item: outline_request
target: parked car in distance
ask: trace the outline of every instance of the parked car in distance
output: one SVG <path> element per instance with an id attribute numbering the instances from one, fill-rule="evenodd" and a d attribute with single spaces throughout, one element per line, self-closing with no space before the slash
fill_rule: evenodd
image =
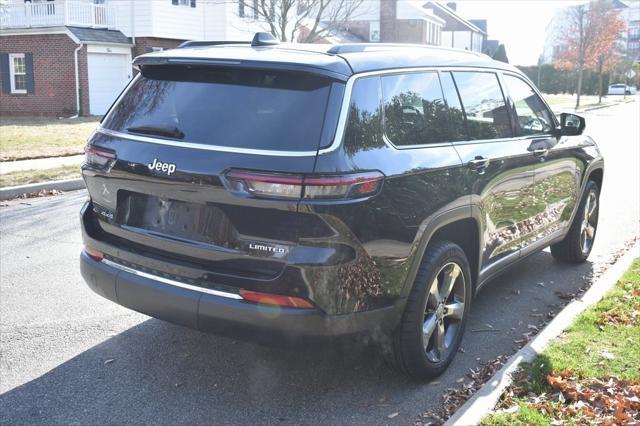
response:
<path id="1" fill-rule="evenodd" d="M 636 89 L 634 86 L 630 86 L 625 84 L 613 84 L 609 85 L 607 94 L 610 95 L 631 95 L 636 93 Z"/>
<path id="2" fill-rule="evenodd" d="M 133 62 L 140 72 L 121 95 L 88 142 L 82 172 L 90 197 L 81 212 L 84 249 L 81 255 L 81 274 L 96 293 L 128 308 L 178 324 L 223 335 L 269 343 L 363 335 L 375 338 L 392 365 L 410 376 L 425 380 L 443 372 L 456 354 L 468 322 L 473 297 L 489 280 L 524 258 L 549 246 L 558 262 L 583 263 L 590 254 L 596 234 L 604 163 L 595 141 L 583 134 L 585 119 L 564 113 L 558 121 L 529 79 L 512 66 L 472 52 L 423 46 L 351 44 L 341 45 L 280 45 L 262 32 L 250 43 L 187 42 L 179 49 L 141 55 Z"/>

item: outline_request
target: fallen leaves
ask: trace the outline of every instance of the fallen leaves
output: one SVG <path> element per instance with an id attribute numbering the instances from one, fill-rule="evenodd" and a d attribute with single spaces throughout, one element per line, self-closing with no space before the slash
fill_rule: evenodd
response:
<path id="1" fill-rule="evenodd" d="M 616 358 L 615 357 L 612 353 L 605 351 L 603 351 L 599 353 L 600 356 L 608 360 L 612 360 Z"/>
<path id="2" fill-rule="evenodd" d="M 559 291 L 555 291 L 556 296 L 564 300 L 572 300 L 576 297 L 576 293 L 565 292 Z"/>
<path id="3" fill-rule="evenodd" d="M 600 313 L 596 322 L 599 326 L 611 325 L 618 326 L 623 325 L 627 326 L 632 325 L 640 325 L 640 304 L 636 304 L 631 311 L 626 312 L 621 307 L 615 307 L 605 312 Z"/>
<path id="4" fill-rule="evenodd" d="M 507 356 L 501 356 L 489 362 L 483 363 L 478 367 L 470 371 L 466 376 L 473 380 L 464 384 L 464 377 L 456 380 L 457 383 L 463 383 L 460 387 L 454 388 L 448 388 L 443 396 L 443 402 L 436 410 L 424 412 L 419 419 L 414 422 L 414 426 L 435 425 L 442 424 L 487 381 L 504 365 L 508 358 Z"/>
<path id="5" fill-rule="evenodd" d="M 551 392 L 544 392 L 538 395 L 526 392 L 519 384 L 526 382 L 528 378 L 526 372 L 520 370 L 514 378 L 514 385 L 504 394 L 501 406 L 503 412 L 510 410 L 513 406 L 517 406 L 514 397 L 524 398 L 519 401 L 551 418 L 554 425 L 574 424 L 625 425 L 638 424 L 640 420 L 640 383 L 636 381 L 625 381 L 612 376 L 602 379 L 592 378 L 584 379 L 579 377 L 570 369 L 560 371 L 553 371 L 547 375 L 546 379 L 551 388 Z"/>
<path id="6" fill-rule="evenodd" d="M 18 198 L 24 199 L 29 198 L 33 198 L 51 196 L 60 195 L 64 193 L 63 191 L 55 190 L 57 189 L 49 190 L 43 189 L 43 190 L 31 192 L 32 193 L 26 193 L 19 196 Z"/>

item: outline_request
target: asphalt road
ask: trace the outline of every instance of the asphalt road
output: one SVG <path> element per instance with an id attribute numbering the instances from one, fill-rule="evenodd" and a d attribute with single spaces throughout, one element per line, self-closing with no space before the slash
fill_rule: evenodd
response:
<path id="1" fill-rule="evenodd" d="M 533 256 L 493 282 L 476 298 L 463 348 L 445 374 L 432 384 L 419 384 L 406 379 L 387 369 L 373 349 L 350 345 L 331 345 L 295 350 L 263 347 L 218 337 L 179 327 L 124 309 L 92 293 L 81 279 L 78 268 L 78 255 L 81 249 L 78 211 L 87 194 L 83 191 L 50 198 L 8 202 L 0 208 L 0 424 L 37 424 L 74 423 L 92 424 L 149 423 L 284 424 L 411 423 L 421 412 L 440 405 L 445 388 L 461 385 L 457 381 L 481 362 L 513 352 L 514 340 L 545 319 L 536 315 L 557 312 L 560 300 L 555 292 L 573 293 L 590 282 L 590 275 L 605 268 L 615 253 L 640 235 L 640 114 L 638 102 L 587 113 L 587 131 L 598 141 L 607 160 L 598 237 L 591 260 L 579 267 L 556 264 L 547 250 Z"/>

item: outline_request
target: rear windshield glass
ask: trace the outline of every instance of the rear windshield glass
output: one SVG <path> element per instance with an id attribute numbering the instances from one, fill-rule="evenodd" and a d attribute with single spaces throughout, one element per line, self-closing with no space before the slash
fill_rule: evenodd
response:
<path id="1" fill-rule="evenodd" d="M 332 84 L 331 80 L 308 74 L 275 71 L 172 67 L 157 67 L 146 68 L 101 124 L 105 128 L 126 133 L 177 140 L 186 142 L 240 148 L 299 151 L 316 150 L 319 145 Z"/>

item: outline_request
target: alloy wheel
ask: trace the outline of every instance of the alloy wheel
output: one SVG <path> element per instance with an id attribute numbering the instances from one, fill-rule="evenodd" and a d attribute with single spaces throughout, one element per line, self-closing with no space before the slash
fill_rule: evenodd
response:
<path id="1" fill-rule="evenodd" d="M 423 329 L 423 345 L 428 359 L 432 362 L 439 362 L 446 358 L 448 352 L 454 343 L 460 330 L 465 309 L 466 288 L 464 275 L 460 266 L 453 261 L 444 265 L 437 274 L 429 289 L 424 316 Z"/>
<path id="2" fill-rule="evenodd" d="M 598 200 L 595 192 L 591 191 L 588 196 L 585 203 L 580 232 L 580 246 L 583 253 L 589 253 L 594 241 L 597 223 Z"/>

